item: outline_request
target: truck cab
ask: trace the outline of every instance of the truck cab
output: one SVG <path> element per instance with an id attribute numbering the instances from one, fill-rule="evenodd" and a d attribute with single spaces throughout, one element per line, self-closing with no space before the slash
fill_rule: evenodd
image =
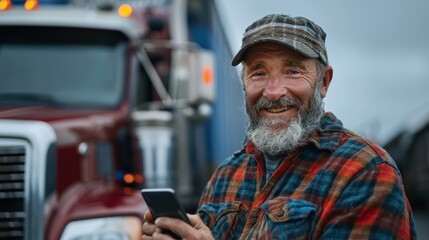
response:
<path id="1" fill-rule="evenodd" d="M 180 11 L 183 1 L 166 1 L 167 6 L 144 6 L 134 13 L 134 17 L 120 16 L 116 11 L 120 6 L 112 5 L 99 8 L 72 6 L 38 6 L 29 10 L 19 5 L 0 12 L 0 180 L 0 227 L 0 235 L 10 239 L 80 239 L 92 237 L 119 239 L 139 239 L 146 206 L 138 190 L 148 187 L 173 187 L 189 210 L 195 207 L 199 196 L 191 170 L 193 152 L 205 143 L 191 137 L 197 125 L 208 120 L 214 98 L 213 53 L 202 49 L 197 44 L 187 41 L 184 14 Z"/>

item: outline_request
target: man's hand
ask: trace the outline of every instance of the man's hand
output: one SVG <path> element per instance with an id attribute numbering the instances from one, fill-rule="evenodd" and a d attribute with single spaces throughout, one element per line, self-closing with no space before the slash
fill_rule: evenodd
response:
<path id="1" fill-rule="evenodd" d="M 144 223 L 142 228 L 143 233 L 142 240 L 151 239 L 173 239 L 169 234 L 162 233 L 162 229 L 169 230 L 176 234 L 178 236 L 183 239 L 196 240 L 203 240 L 214 239 L 214 238 L 210 230 L 203 222 L 198 215 L 192 215 L 188 214 L 188 217 L 191 222 L 192 226 L 186 223 L 179 219 L 166 217 L 160 217 L 154 221 L 154 219 L 149 210 L 145 214 L 145 218 L 146 222 Z"/>

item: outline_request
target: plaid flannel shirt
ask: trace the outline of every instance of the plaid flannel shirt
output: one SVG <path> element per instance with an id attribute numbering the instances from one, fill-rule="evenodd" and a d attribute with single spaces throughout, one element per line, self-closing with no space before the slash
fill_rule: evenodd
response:
<path id="1" fill-rule="evenodd" d="M 307 144 L 287 154 L 270 179 L 265 181 L 265 166 L 263 154 L 255 149 L 252 142 L 248 142 L 244 149 L 224 161 L 214 173 L 202 195 L 198 213 L 217 239 L 416 239 L 416 232 L 411 209 L 404 192 L 399 172 L 393 160 L 382 148 L 352 132 L 343 128 L 342 123 L 332 113 L 328 113 L 322 118 L 321 125 L 308 140 Z"/>

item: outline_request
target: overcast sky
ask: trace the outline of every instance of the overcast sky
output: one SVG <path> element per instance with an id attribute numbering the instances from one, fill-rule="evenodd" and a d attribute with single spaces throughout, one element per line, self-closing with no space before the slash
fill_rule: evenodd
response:
<path id="1" fill-rule="evenodd" d="M 334 76 L 326 100 L 325 110 L 335 113 L 343 122 L 346 127 L 380 142 L 386 141 L 411 118 L 420 113 L 429 112 L 429 28 L 428 24 L 429 1 L 423 0 L 406 1 L 402 0 L 361 0 L 357 1 L 333 0 L 316 1 L 304 0 L 297 1 L 279 0 L 216 0 L 221 12 L 221 16 L 228 27 L 227 32 L 233 51 L 237 51 L 241 44 L 241 37 L 246 27 L 252 22 L 270 13 L 283 13 L 295 16 L 304 16 L 312 20 L 321 26 L 327 34 L 326 42 L 329 60 L 334 69 Z"/>

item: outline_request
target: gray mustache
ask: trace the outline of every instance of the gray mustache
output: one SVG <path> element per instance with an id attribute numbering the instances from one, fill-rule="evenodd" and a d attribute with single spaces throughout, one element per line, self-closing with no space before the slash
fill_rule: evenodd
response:
<path id="1" fill-rule="evenodd" d="M 294 97 L 286 97 L 284 96 L 278 99 L 279 100 L 272 101 L 265 97 L 261 97 L 256 103 L 255 106 L 255 110 L 258 111 L 265 108 L 270 108 L 291 107 L 297 107 L 299 110 L 302 104 L 300 100 Z"/>

